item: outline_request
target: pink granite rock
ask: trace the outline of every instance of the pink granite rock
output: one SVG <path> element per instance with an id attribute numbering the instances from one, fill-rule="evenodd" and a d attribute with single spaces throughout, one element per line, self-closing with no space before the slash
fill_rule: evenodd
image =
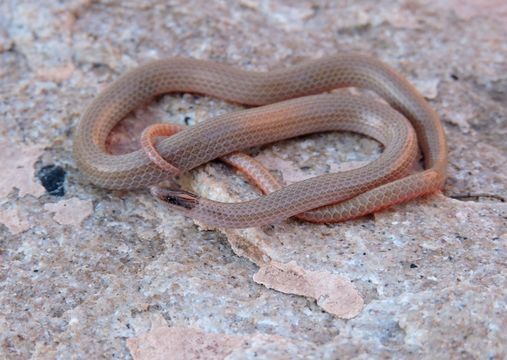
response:
<path id="1" fill-rule="evenodd" d="M 505 6 L 500 0 L 474 1 L 413 0 L 364 2 L 306 1 L 91 1 L 0 1 L 0 141 L 3 145 L 0 164 L 0 358 L 65 358 L 132 357 L 151 345 L 150 329 L 180 329 L 180 335 L 191 329 L 206 342 L 215 338 L 229 350 L 204 348 L 202 358 L 217 354 L 234 358 L 434 358 L 506 358 L 507 240 L 507 35 Z M 90 100 L 123 72 L 153 58 L 184 56 L 214 60 L 254 71 L 286 67 L 304 60 L 349 51 L 367 53 L 389 63 L 418 87 L 441 116 L 449 141 L 449 177 L 442 194 L 435 194 L 361 219 L 334 225 L 314 225 L 291 220 L 257 229 L 206 231 L 192 221 L 170 211 L 144 191 L 107 191 L 93 186 L 80 174 L 72 157 L 73 130 Z M 283 181 L 288 182 L 365 164 L 378 156 L 382 149 L 375 141 L 352 134 L 317 134 L 251 150 Z M 110 135 L 110 149 L 125 152 L 137 147 L 137 136 L 144 125 L 158 120 L 192 124 L 240 107 L 216 99 L 178 94 L 160 98 L 131 115 Z M 182 176 L 180 183 L 214 199 L 237 202 L 260 195 L 241 175 L 217 161 Z M 35 175 L 46 166 L 60 167 L 67 177 L 60 197 L 43 191 Z M 307 286 L 316 276 L 328 279 L 336 286 Z M 285 272 L 266 280 L 274 265 Z M 351 295 L 352 302 L 339 302 L 341 293 Z M 292 276 L 299 276 L 304 282 L 284 283 Z M 66 215 L 63 203 L 76 207 Z M 175 356 L 192 356 L 180 350 Z"/>

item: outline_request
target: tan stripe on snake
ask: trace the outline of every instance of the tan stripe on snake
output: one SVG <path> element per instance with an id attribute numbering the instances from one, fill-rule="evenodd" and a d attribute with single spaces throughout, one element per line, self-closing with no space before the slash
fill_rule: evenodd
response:
<path id="1" fill-rule="evenodd" d="M 446 177 L 447 151 L 445 135 L 438 116 L 413 86 L 388 66 L 372 58 L 359 55 L 345 55 L 323 58 L 280 70 L 263 73 L 249 72 L 213 62 L 180 58 L 155 61 L 128 72 L 113 83 L 92 102 L 81 119 L 75 139 L 74 152 L 77 165 L 95 185 L 112 189 L 132 189 L 154 185 L 171 175 L 187 171 L 216 158 L 221 158 L 239 168 L 255 181 L 267 195 L 248 201 L 235 203 L 216 202 L 182 190 L 152 187 L 152 193 L 173 208 L 207 224 L 232 228 L 240 228 L 264 225 L 295 216 L 312 222 L 331 223 L 359 217 L 439 189 L 443 186 Z M 244 154 L 225 155 L 255 146 L 310 133 L 337 130 L 352 131 L 372 137 L 385 145 L 380 157 L 363 167 L 349 171 L 323 175 L 282 187 L 261 164 Z M 106 152 L 105 142 L 110 130 L 126 115 L 156 95 L 176 92 L 199 93 L 246 105 L 262 106 L 219 116 L 185 129 L 175 126 L 169 129 L 153 128 L 144 135 L 145 147 L 149 148 L 150 139 L 167 130 L 175 134 L 156 142 L 156 152 L 171 165 L 172 173 L 167 172 L 153 162 L 143 149 L 123 155 L 112 155 Z M 388 102 L 389 106 L 357 96 L 337 94 L 317 94 L 348 86 L 366 88 L 374 91 Z M 411 175 L 406 175 L 417 156 L 417 142 L 424 156 L 425 170 Z"/>

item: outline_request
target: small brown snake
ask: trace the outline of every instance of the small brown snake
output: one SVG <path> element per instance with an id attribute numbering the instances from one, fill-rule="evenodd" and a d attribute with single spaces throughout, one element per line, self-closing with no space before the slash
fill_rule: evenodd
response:
<path id="1" fill-rule="evenodd" d="M 92 102 L 79 123 L 74 144 L 74 155 L 79 168 L 96 185 L 112 189 L 129 189 L 147 187 L 179 173 L 187 171 L 218 157 L 245 172 L 266 194 L 254 200 L 236 203 L 225 203 L 209 200 L 183 190 L 152 187 L 152 193 L 173 208 L 207 224 L 232 228 L 259 226 L 295 216 L 312 222 L 329 223 L 355 218 L 440 189 L 445 182 L 447 163 L 446 139 L 439 117 L 414 87 L 392 69 L 379 61 L 362 55 L 343 55 L 314 60 L 285 69 L 263 73 L 249 72 L 214 62 L 179 58 L 155 61 L 128 72 L 113 83 Z M 338 130 L 352 131 L 371 137 L 385 145 L 381 156 L 364 167 L 344 172 L 323 175 L 282 187 L 259 162 L 236 151 L 310 133 Z M 222 115 L 187 128 L 176 125 L 155 126 L 144 132 L 143 149 L 123 155 L 112 155 L 106 152 L 105 141 L 111 129 L 129 113 L 156 95 L 176 92 L 186 92 L 204 94 L 237 103 L 258 107 Z M 367 88 L 379 94 L 390 106 L 358 96 L 321 93 L 348 86 Z M 424 155 L 425 170 L 411 175 L 407 173 L 417 156 L 417 144 Z M 154 137 L 165 136 L 150 150 Z"/>

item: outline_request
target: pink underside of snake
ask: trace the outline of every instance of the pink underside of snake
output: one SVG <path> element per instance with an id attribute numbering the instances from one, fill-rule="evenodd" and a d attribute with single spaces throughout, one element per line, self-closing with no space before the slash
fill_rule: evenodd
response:
<path id="1" fill-rule="evenodd" d="M 81 119 L 75 139 L 74 152 L 78 166 L 94 184 L 111 189 L 131 189 L 151 186 L 172 175 L 187 171 L 216 158 L 220 158 L 245 172 L 267 194 L 251 201 L 235 203 L 215 202 L 182 190 L 152 187 L 152 193 L 175 209 L 205 223 L 222 227 L 237 228 L 265 225 L 293 216 L 313 222 L 330 223 L 358 217 L 439 189 L 443 186 L 446 177 L 447 151 L 445 135 L 439 118 L 424 99 L 406 80 L 380 61 L 361 55 L 342 55 L 311 61 L 285 69 L 264 73 L 255 73 L 212 62 L 189 59 L 171 59 L 152 62 L 127 73 L 116 81 L 93 101 Z M 371 137 L 384 144 L 384 151 L 379 158 L 362 168 L 334 174 L 327 174 L 286 186 L 279 184 L 262 165 L 237 151 L 255 146 L 310 133 L 337 130 L 354 131 Z M 223 115 L 185 129 L 172 125 L 168 134 L 155 126 L 145 138 L 143 148 L 150 149 L 154 136 L 176 133 L 160 141 L 148 151 L 139 150 L 125 155 L 111 155 L 104 150 L 107 135 L 115 125 L 129 113 L 155 96 L 172 92 L 188 92 L 204 94 L 247 105 L 263 106 Z M 391 107 L 357 96 L 333 94 L 313 95 L 348 86 L 367 88 L 382 96 Z M 417 143 L 424 157 L 425 171 L 407 175 L 417 156 Z"/>

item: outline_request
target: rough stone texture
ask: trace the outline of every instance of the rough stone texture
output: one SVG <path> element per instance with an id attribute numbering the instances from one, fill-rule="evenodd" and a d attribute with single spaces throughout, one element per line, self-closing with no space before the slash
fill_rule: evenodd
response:
<path id="1" fill-rule="evenodd" d="M 143 339 L 155 319 L 164 318 L 166 327 L 201 329 L 199 334 L 250 339 L 249 345 L 234 349 L 229 358 L 263 357 L 367 358 L 371 357 L 428 358 L 435 354 L 452 358 L 506 358 L 507 334 L 507 251 L 507 141 L 507 12 L 504 0 L 450 1 L 438 0 L 396 1 L 165 1 L 9 0 L 0 2 L 0 248 L 0 358 L 63 358 L 132 357 L 126 339 Z M 206 231 L 179 215 L 171 213 L 145 192 L 110 192 L 92 186 L 79 174 L 71 155 L 73 130 L 87 104 L 97 93 L 126 70 L 150 59 L 179 55 L 214 60 L 253 70 L 280 68 L 305 59 L 352 50 L 373 55 L 394 66 L 419 88 L 442 117 L 449 140 L 449 178 L 443 192 L 355 221 L 330 226 L 306 224 L 291 220 L 267 227 L 237 231 Z M 320 134 L 256 149 L 252 151 L 286 182 L 358 165 L 377 157 L 381 149 L 376 142 L 350 134 Z M 270 290 L 252 280 L 256 272 L 273 263 L 292 263 L 309 272 L 324 272 L 350 280 L 365 302 L 357 317 L 346 321 L 321 309 L 316 300 Z M 111 137 L 111 148 L 127 150 L 143 125 L 156 119 L 191 124 L 239 107 L 218 100 L 188 95 L 164 96 L 126 120 Z M 222 164 L 213 162 L 179 180 L 209 197 L 226 200 L 246 199 L 259 195 L 243 178 Z M 35 177 L 39 170 L 48 165 L 63 166 L 67 173 L 64 198 L 43 193 Z M 67 223 L 54 221 L 52 209 L 63 208 L 70 200 L 93 205 L 92 214 Z M 86 204 L 82 216 L 92 208 Z"/>
<path id="2" fill-rule="evenodd" d="M 149 332 L 138 337 L 127 340 L 127 344 L 135 360 L 155 360 L 171 358 L 180 359 L 220 359 L 271 358 L 300 358 L 312 356 L 316 353 L 314 344 L 307 341 L 297 341 L 269 334 L 257 333 L 240 336 L 227 334 L 207 333 L 194 328 L 167 327 L 165 320 L 155 318 L 152 322 L 152 328 Z"/>
<path id="3" fill-rule="evenodd" d="M 77 226 L 81 224 L 83 220 L 93 213 L 93 205 L 91 200 L 83 201 L 77 198 L 71 198 L 67 200 L 61 200 L 54 204 L 49 203 L 44 205 L 45 210 L 49 211 L 54 213 L 53 219 L 61 225 L 72 225 Z"/>

